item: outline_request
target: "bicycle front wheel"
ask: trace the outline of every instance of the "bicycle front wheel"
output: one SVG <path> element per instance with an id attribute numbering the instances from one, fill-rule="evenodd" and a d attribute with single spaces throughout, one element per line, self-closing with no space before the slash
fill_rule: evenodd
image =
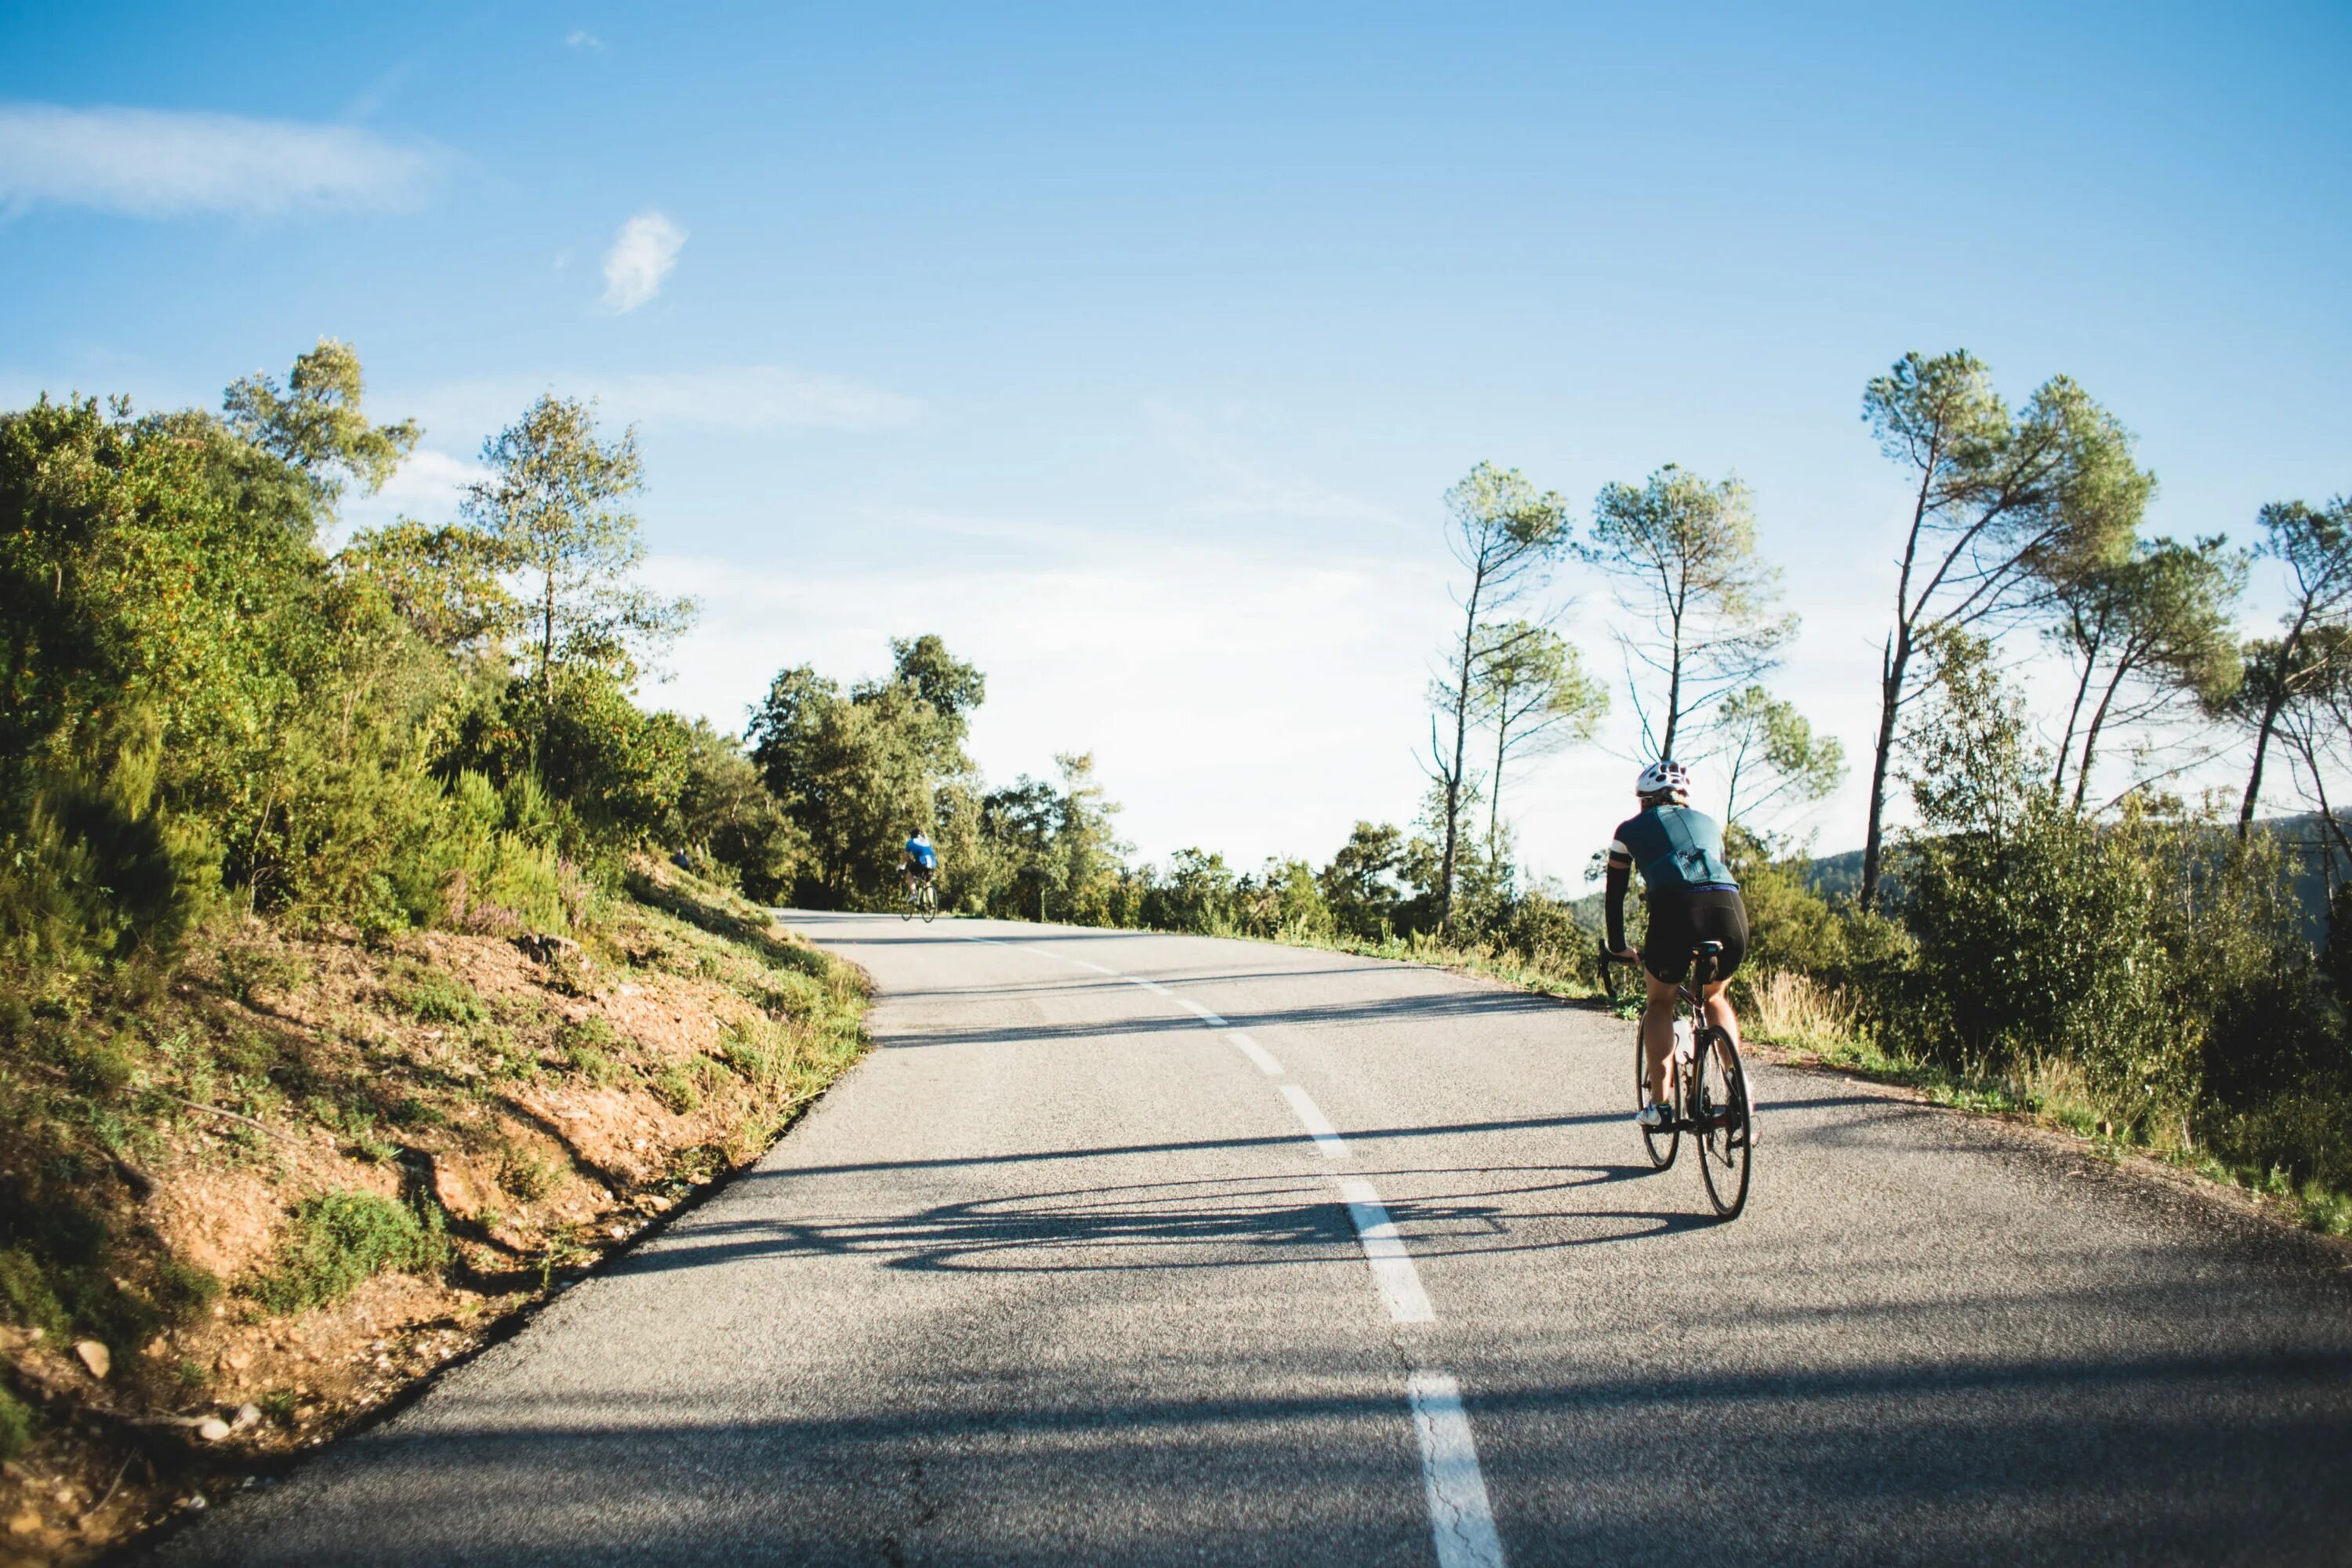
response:
<path id="1" fill-rule="evenodd" d="M 1742 1213 L 1749 1191 L 1753 1142 L 1752 1104 L 1743 1060 L 1728 1035 L 1708 1029 L 1698 1043 L 1693 1116 L 1704 1182 L 1717 1215 L 1727 1220 Z"/>
<path id="2" fill-rule="evenodd" d="M 1666 1129 L 1641 1129 L 1646 1149 L 1654 1168 L 1664 1170 L 1673 1163 L 1678 1149 L 1680 1119 L 1677 1115 Z M 1635 1084 L 1634 1103 L 1638 1110 L 1645 1101 L 1647 1091 L 1646 1051 L 1638 1024 L 1635 1028 L 1633 1055 Z M 1679 1075 L 1675 1064 L 1670 1059 L 1667 1068 L 1668 1100 L 1670 1106 L 1680 1098 L 1677 1092 Z"/>

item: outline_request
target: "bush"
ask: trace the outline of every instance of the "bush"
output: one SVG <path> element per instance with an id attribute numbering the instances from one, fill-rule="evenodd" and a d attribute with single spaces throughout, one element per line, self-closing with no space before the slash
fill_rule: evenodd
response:
<path id="1" fill-rule="evenodd" d="M 2197 1094 L 2202 1034 L 2173 982 L 2177 958 L 2163 943 L 2157 917 L 2167 867 L 2137 824 L 2107 830 L 2072 808 L 2025 749 L 2022 711 L 1975 647 L 1948 650 L 1937 699 L 1914 740 L 1924 766 L 1914 784 L 1923 826 L 1907 842 L 1903 919 L 1918 948 L 1907 982 L 1908 1049 L 1954 1069 L 2022 1077 L 2044 1058 L 2066 1062 L 2111 1122 L 2141 1132 L 2159 1120 L 2176 1127 Z"/>
<path id="2" fill-rule="evenodd" d="M 0 1460 L 14 1460 L 30 1442 L 35 1427 L 35 1417 L 32 1409 L 5 1388 L 0 1388 Z"/>
<path id="3" fill-rule="evenodd" d="M 208 1312 L 223 1293 L 224 1286 L 218 1277 L 199 1266 L 166 1255 L 158 1263 L 152 1294 L 166 1319 L 182 1325 L 197 1321 Z"/>
<path id="4" fill-rule="evenodd" d="M 340 1190 L 306 1198 L 295 1210 L 291 1233 L 275 1267 L 254 1281 L 253 1295 L 274 1312 L 290 1314 L 341 1300 L 375 1275 L 389 1271 L 425 1272 L 441 1268 L 450 1256 L 442 1219 L 437 1211 L 422 1215 L 412 1208 L 373 1193 Z"/>
<path id="5" fill-rule="evenodd" d="M 1499 904 L 1479 937 L 1503 955 L 1515 957 L 1526 966 L 1588 983 L 1596 983 L 1595 962 L 1599 935 L 1581 927 L 1568 904 L 1541 892 L 1527 892 Z"/>
<path id="6" fill-rule="evenodd" d="M 0 1250 L 0 1303 L 13 1321 L 25 1327 L 42 1330 L 53 1338 L 63 1339 L 70 1330 L 66 1313 L 37 1259 L 25 1248 L 17 1247 Z"/>
<path id="7" fill-rule="evenodd" d="M 488 1004 L 469 985 L 436 970 L 420 970 L 393 991 L 391 998 L 394 1004 L 421 1021 L 468 1026 L 484 1022 L 491 1016 Z"/>
<path id="8" fill-rule="evenodd" d="M 687 1068 L 673 1066 L 664 1069 L 651 1079 L 650 1088 L 671 1111 L 682 1115 L 699 1108 L 704 1097 L 698 1073 Z"/>

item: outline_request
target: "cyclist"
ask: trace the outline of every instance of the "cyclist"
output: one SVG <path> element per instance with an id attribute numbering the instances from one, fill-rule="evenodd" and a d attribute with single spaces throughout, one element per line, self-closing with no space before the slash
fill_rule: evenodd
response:
<path id="1" fill-rule="evenodd" d="M 899 862 L 908 900 L 914 899 L 918 886 L 931 881 L 936 874 L 938 859 L 937 852 L 924 829 L 918 828 L 902 846 Z"/>
<path id="2" fill-rule="evenodd" d="M 1648 1129 L 1670 1122 L 1666 1072 L 1673 1046 L 1677 992 L 1700 942 L 1720 942 L 1723 950 L 1700 1000 L 1706 1018 L 1738 1043 L 1740 1027 L 1724 988 L 1744 955 L 1748 932 L 1740 892 L 1726 859 L 1722 826 L 1688 805 L 1689 772 L 1678 762 L 1663 758 L 1642 769 L 1635 788 L 1643 810 L 1616 828 L 1606 863 L 1605 906 L 1608 948 L 1620 960 L 1642 962 L 1648 994 L 1641 1029 L 1645 1050 L 1646 1078 L 1638 1122 Z M 1623 903 L 1633 871 L 1638 867 L 1644 881 L 1649 923 L 1643 949 L 1638 954 L 1623 940 Z"/>

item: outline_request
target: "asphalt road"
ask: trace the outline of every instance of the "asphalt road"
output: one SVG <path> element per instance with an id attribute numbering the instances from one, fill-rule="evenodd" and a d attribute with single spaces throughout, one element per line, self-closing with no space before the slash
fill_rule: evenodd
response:
<path id="1" fill-rule="evenodd" d="M 166 1542 L 162 1560 L 187 1563 L 1232 1563 L 1492 1564 L 2352 1562 L 2352 1284 L 2338 1252 L 2029 1139 L 1820 1075 L 1763 1069 L 1755 1197 L 1737 1223 L 1713 1224 L 1690 1157 L 1654 1174 L 1630 1122 L 1631 1026 L 1602 1015 L 1421 969 L 1245 942 L 989 923 L 795 915 L 793 923 L 875 974 L 877 1049 L 754 1170 L 390 1421 Z"/>

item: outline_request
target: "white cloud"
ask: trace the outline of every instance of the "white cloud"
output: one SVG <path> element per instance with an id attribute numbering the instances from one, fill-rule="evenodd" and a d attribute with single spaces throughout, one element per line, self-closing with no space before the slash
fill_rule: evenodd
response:
<path id="1" fill-rule="evenodd" d="M 659 212 L 648 211 L 631 217 L 623 225 L 603 263 L 606 287 L 602 304 L 615 314 L 635 310 L 654 299 L 676 264 L 688 234 Z"/>
<path id="2" fill-rule="evenodd" d="M 788 569 L 748 568 L 738 561 L 656 556 L 647 574 L 662 591 L 696 594 L 704 616 L 668 660 L 676 678 L 646 697 L 737 730 L 777 668 L 804 661 L 847 681 L 887 667 L 888 637 L 934 630 L 989 675 L 990 698 L 977 717 L 972 749 L 992 782 L 1051 771 L 1056 751 L 1092 751 L 1113 797 L 1125 806 L 1120 830 L 1151 858 L 1196 842 L 1246 865 L 1276 851 L 1328 857 L 1359 816 L 1409 816 L 1422 786 L 1412 753 L 1426 649 L 1447 606 L 1441 584 L 1423 567 L 1267 544 L 1241 547 L 1133 539 L 1044 522 L 912 515 L 868 519 L 874 565 L 798 563 Z M 927 563 L 919 536 L 940 530 L 1026 542 L 986 569 Z"/>
<path id="3" fill-rule="evenodd" d="M 1283 517 L 1318 522 L 1361 522 L 1394 527 L 1401 521 L 1390 508 L 1303 477 L 1272 472 L 1243 455 L 1236 441 L 1198 417 L 1162 401 L 1147 401 L 1143 410 L 1156 433 L 1170 448 L 1190 460 L 1215 484 L 1214 491 L 1187 508 L 1197 516 L 1225 518 Z"/>
<path id="4" fill-rule="evenodd" d="M 629 419 L 741 431 L 784 427 L 860 429 L 905 425 L 915 419 L 920 405 L 915 399 L 835 378 L 772 367 L 741 367 L 683 373 L 657 373 L 613 377 L 591 384 L 592 389 L 616 413 Z"/>
<path id="5" fill-rule="evenodd" d="M 607 45 L 597 36 L 583 29 L 573 29 L 566 37 L 564 41 L 572 49 L 600 53 L 606 52 Z"/>
<path id="6" fill-rule="evenodd" d="M 341 508 L 343 524 L 350 528 L 379 526 L 403 515 L 435 525 L 453 520 L 470 485 L 488 477 L 489 470 L 478 462 L 435 447 L 422 447 L 413 451 L 381 489 L 371 497 L 352 493 Z"/>
<path id="7" fill-rule="evenodd" d="M 429 430 L 445 440 L 478 438 L 502 428 L 545 392 L 594 400 L 610 421 L 740 432 L 794 428 L 863 430 L 905 426 L 916 420 L 922 405 L 916 399 L 839 378 L 773 366 L 744 366 L 629 374 L 551 374 L 530 378 L 502 378 L 443 384 L 414 396 L 380 393 L 382 405 L 415 413 Z"/>
<path id="8" fill-rule="evenodd" d="M 216 211 L 267 216 L 305 207 L 406 208 L 421 202 L 436 174 L 438 159 L 420 150 L 397 146 L 355 127 L 119 108 L 69 109 L 50 104 L 0 105 L 0 208 L 54 203 L 153 217 Z"/>

